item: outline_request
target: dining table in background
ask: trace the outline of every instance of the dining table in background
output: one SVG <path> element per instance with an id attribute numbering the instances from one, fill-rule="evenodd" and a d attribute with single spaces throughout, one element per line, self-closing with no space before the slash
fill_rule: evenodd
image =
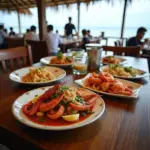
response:
<path id="1" fill-rule="evenodd" d="M 33 86 L 20 84 L 13 82 L 9 79 L 9 73 L 0 75 L 0 142 L 7 146 L 8 143 L 12 149 L 25 150 L 29 149 L 36 150 L 42 150 L 40 149 L 49 150 L 109 150 L 150 150 L 150 93 L 149 91 L 150 87 L 150 83 L 149 76 L 139 80 L 135 80 L 133 81 L 144 85 L 140 90 L 138 99 L 123 99 L 115 97 L 101 95 L 104 100 L 106 108 L 104 114 L 99 119 L 92 123 L 83 127 L 75 129 L 63 131 L 48 131 L 40 130 L 29 127 L 22 124 L 16 120 L 12 113 L 12 105 L 15 100 L 21 95 L 26 92 L 33 89 L 38 88 L 38 86 Z M 139 69 L 149 72 L 148 67 L 147 60 L 143 58 L 123 57 L 128 60 L 128 64 Z M 66 69 L 67 74 L 65 78 L 59 82 L 67 81 L 66 85 L 77 86 L 73 81 L 84 76 L 78 76 L 72 75 L 72 68 Z M 42 66 L 39 62 L 36 66 Z"/>

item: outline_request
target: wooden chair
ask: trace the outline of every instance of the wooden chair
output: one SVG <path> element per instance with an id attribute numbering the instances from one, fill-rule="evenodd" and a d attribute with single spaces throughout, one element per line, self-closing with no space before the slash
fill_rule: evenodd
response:
<path id="1" fill-rule="evenodd" d="M 117 46 L 121 46 L 122 44 L 123 43 L 119 40 L 115 41 L 114 40 L 114 45 Z"/>
<path id="2" fill-rule="evenodd" d="M 17 68 L 21 68 L 19 67 L 24 66 L 32 65 L 32 55 L 30 46 L 26 47 L 20 47 L 14 48 L 3 50 L 0 51 L 0 62 L 3 72 L 7 72 L 9 70 L 13 70 Z"/>
<path id="3" fill-rule="evenodd" d="M 14 48 L 24 46 L 24 39 L 22 38 L 7 38 L 8 46 L 8 48 Z"/>
<path id="4" fill-rule="evenodd" d="M 33 59 L 33 63 L 35 63 L 39 62 L 41 58 L 48 56 L 48 49 L 47 45 L 45 41 L 35 41 L 27 40 L 27 42 L 26 40 L 27 44 L 31 46 L 31 48 Z"/>
<path id="5" fill-rule="evenodd" d="M 103 50 L 106 51 L 112 51 L 114 55 L 122 55 L 129 56 L 140 57 L 140 47 L 123 47 L 117 46 L 119 47 L 107 46 L 103 46 Z"/>

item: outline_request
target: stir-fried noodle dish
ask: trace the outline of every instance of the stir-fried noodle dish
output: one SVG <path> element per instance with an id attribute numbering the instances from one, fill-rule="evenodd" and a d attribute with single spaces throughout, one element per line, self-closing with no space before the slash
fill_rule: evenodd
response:
<path id="1" fill-rule="evenodd" d="M 22 77 L 22 81 L 25 82 L 46 82 L 54 79 L 55 78 L 54 75 L 45 68 L 43 67 L 39 68 L 35 68 L 37 69 L 32 68 L 28 71 L 30 72 L 28 73 L 24 76 Z"/>

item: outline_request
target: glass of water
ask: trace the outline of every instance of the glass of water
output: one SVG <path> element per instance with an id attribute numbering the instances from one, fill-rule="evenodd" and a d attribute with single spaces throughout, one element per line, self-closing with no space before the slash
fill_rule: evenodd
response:
<path id="1" fill-rule="evenodd" d="M 89 73 L 88 72 L 88 57 L 86 56 L 78 57 L 80 56 L 73 56 L 73 74 L 81 75 Z"/>

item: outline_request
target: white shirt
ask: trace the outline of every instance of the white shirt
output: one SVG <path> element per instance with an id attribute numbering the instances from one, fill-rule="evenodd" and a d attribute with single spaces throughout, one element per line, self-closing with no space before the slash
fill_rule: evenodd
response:
<path id="1" fill-rule="evenodd" d="M 59 35 L 52 32 L 48 32 L 44 39 L 45 39 L 46 42 L 48 47 L 49 52 L 58 52 L 58 47 L 60 43 L 62 43 L 61 39 Z"/>
<path id="2" fill-rule="evenodd" d="M 27 40 L 38 41 L 39 39 L 38 35 L 34 32 L 31 31 L 25 34 L 25 40 Z"/>

